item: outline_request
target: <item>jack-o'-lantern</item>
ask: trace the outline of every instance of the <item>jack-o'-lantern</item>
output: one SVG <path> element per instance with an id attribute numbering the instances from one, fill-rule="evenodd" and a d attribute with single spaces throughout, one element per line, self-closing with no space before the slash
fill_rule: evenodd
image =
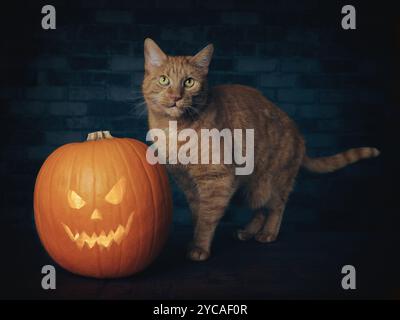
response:
<path id="1" fill-rule="evenodd" d="M 41 168 L 36 181 L 34 196 L 35 223 L 42 243 L 50 256 L 64 268 L 78 274 L 102 278 L 107 278 L 127 276 L 142 270 L 153 261 L 164 245 L 171 220 L 172 210 L 171 194 L 165 170 L 159 165 L 148 164 L 146 158 L 147 145 L 133 139 L 112 137 L 108 131 L 89 134 L 87 142 L 71 143 L 60 147 L 49 156 Z"/>

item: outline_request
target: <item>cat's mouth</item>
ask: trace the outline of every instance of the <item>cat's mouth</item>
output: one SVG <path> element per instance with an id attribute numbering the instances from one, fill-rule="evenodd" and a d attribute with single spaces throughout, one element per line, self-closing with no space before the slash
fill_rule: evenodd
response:
<path id="1" fill-rule="evenodd" d="M 169 116 L 176 118 L 181 116 L 184 112 L 185 107 L 184 105 L 184 101 L 178 101 L 176 102 L 171 103 L 167 105 L 166 104 L 165 111 Z"/>
<path id="2" fill-rule="evenodd" d="M 177 100 L 179 101 L 172 102 L 168 105 L 167 106 L 168 109 L 177 108 L 183 108 L 184 106 L 184 100 Z"/>

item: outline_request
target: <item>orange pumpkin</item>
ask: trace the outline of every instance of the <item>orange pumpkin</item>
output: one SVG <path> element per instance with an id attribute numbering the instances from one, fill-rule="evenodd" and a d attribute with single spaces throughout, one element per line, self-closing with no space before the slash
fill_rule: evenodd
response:
<path id="1" fill-rule="evenodd" d="M 74 273 L 101 278 L 110 278 L 127 276 L 142 270 L 152 262 L 159 253 L 166 240 L 172 214 L 172 205 L 171 194 L 166 173 L 162 166 L 149 164 L 146 159 L 147 146 L 137 140 L 125 138 L 114 138 L 107 132 L 96 132 L 89 135 L 86 142 L 66 144 L 54 151 L 46 160 L 41 168 L 36 181 L 34 199 L 35 224 L 42 243 L 50 256 L 64 268 Z"/>

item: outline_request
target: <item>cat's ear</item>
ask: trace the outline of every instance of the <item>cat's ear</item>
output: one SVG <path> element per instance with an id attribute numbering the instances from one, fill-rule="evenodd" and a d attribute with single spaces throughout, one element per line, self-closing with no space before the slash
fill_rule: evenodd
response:
<path id="1" fill-rule="evenodd" d="M 208 68 L 211 61 L 212 56 L 214 49 L 213 44 L 209 44 L 195 55 L 196 56 L 191 57 L 190 61 L 197 66 L 203 69 L 206 73 L 208 72 Z"/>
<path id="2" fill-rule="evenodd" d="M 145 65 L 145 69 L 146 71 L 150 71 L 155 68 L 159 67 L 167 60 L 167 56 L 152 39 L 148 38 L 146 38 L 144 42 L 144 51 Z"/>

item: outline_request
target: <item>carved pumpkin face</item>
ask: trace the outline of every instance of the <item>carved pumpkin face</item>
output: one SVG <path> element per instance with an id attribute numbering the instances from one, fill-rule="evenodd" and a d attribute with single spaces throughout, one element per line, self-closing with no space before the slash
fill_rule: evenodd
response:
<path id="1" fill-rule="evenodd" d="M 109 138 L 65 145 L 53 152 L 42 166 L 36 182 L 34 200 L 36 226 L 43 245 L 52 257 L 61 265 L 72 272 L 97 277 L 113 277 L 124 276 L 142 270 L 155 258 L 166 240 L 167 230 L 171 220 L 171 196 L 166 174 L 160 165 L 150 165 L 146 160 L 146 145 L 132 139 Z"/>
<path id="2" fill-rule="evenodd" d="M 65 223 L 62 223 L 65 231 L 70 239 L 81 249 L 86 244 L 90 249 L 97 245 L 101 248 L 109 248 L 113 243 L 120 244 L 129 233 L 133 218 L 134 211 L 129 213 L 126 223 L 124 221 L 113 228 L 112 226 L 110 230 L 102 229 L 99 233 L 93 232 L 91 233 L 85 230 L 77 231 L 73 231 L 69 225 Z M 88 204 L 75 190 L 69 190 L 67 197 L 70 208 L 82 211 L 76 214 L 83 214 L 100 226 L 103 220 L 107 219 L 107 214 L 104 214 L 101 210 L 96 207 L 88 216 L 87 211 L 84 207 Z M 104 197 L 104 201 L 110 204 L 117 206 L 122 202 L 126 191 L 126 178 L 120 178 L 118 181 Z M 106 222 L 105 226 L 109 226 Z M 89 213 L 92 209 L 90 207 Z"/>

